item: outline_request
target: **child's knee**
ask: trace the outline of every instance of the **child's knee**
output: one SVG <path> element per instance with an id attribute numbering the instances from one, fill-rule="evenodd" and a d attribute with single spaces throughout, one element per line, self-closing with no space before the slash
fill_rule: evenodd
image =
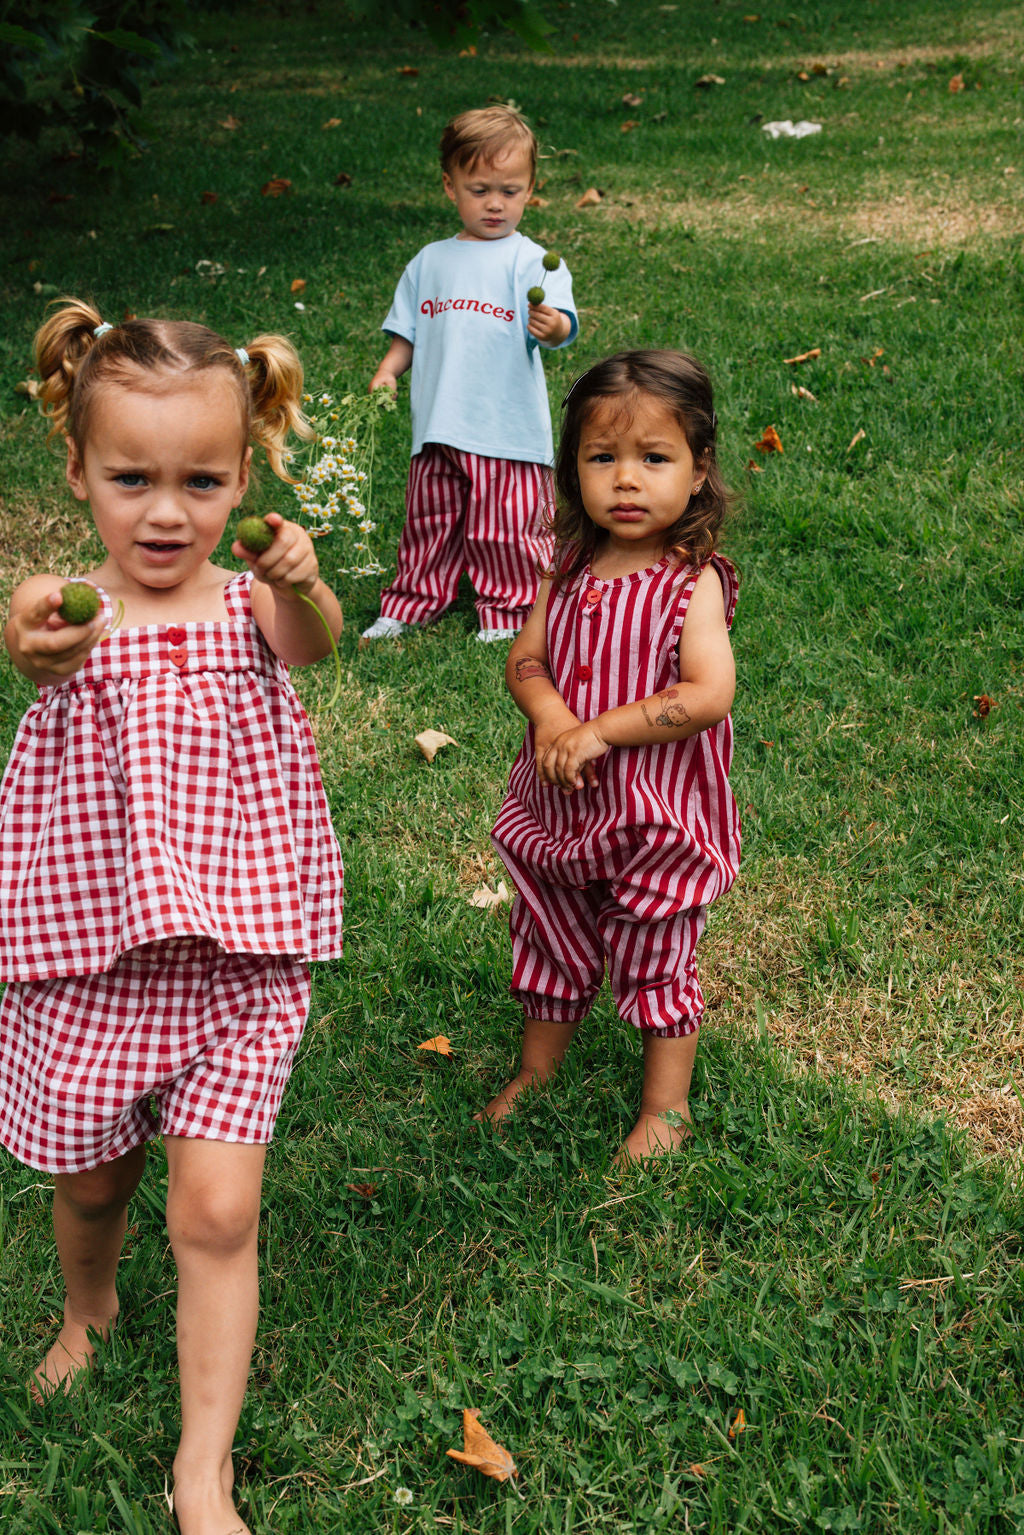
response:
<path id="1" fill-rule="evenodd" d="M 87 1171 L 71 1174 L 58 1174 L 54 1179 L 55 1198 L 81 1220 L 101 1220 L 126 1207 L 140 1180 L 144 1161 L 144 1148 L 140 1147 L 136 1151 Z"/>
<path id="2" fill-rule="evenodd" d="M 232 1256 L 255 1242 L 261 1201 L 248 1190 L 208 1183 L 197 1188 L 180 1187 L 169 1195 L 166 1216 L 168 1233 L 173 1249 L 185 1247 L 201 1250 L 211 1255 Z"/>

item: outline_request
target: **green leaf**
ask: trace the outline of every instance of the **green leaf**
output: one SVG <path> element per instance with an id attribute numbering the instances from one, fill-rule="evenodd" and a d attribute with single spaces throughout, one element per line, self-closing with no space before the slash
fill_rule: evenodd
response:
<path id="1" fill-rule="evenodd" d="M 12 23 L 0 22 L 0 43 L 4 43 L 19 47 L 23 47 L 41 55 L 48 52 L 48 46 L 45 40 L 37 34 Z"/>
<path id="2" fill-rule="evenodd" d="M 138 53 L 157 61 L 161 60 L 163 56 L 162 51 L 157 43 L 134 32 L 119 28 L 108 32 L 92 32 L 91 36 L 112 46 L 127 52 Z"/>

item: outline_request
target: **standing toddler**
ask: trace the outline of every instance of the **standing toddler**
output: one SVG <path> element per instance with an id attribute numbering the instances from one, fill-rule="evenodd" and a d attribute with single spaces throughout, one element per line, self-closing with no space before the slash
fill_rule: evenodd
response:
<path id="1" fill-rule="evenodd" d="M 563 262 L 552 272 L 543 267 L 544 249 L 517 231 L 536 179 L 537 141 L 523 117 L 509 106 L 496 105 L 458 115 L 445 127 L 440 146 L 444 188 L 463 226 L 457 235 L 425 246 L 405 268 L 383 328 L 393 339 L 369 387 L 397 388 L 397 379 L 411 368 L 412 458 L 406 493 L 407 517 L 399 545 L 396 578 L 383 593 L 380 617 L 362 634 L 365 641 L 396 636 L 406 628 L 431 623 L 454 601 L 462 572 L 467 572 L 475 589 L 480 641 L 507 639 L 521 628 L 537 595 L 538 573 L 551 551 L 540 525 L 553 502 L 551 421 L 540 349 L 567 346 L 578 332 L 570 275 Z M 544 287 L 545 302 L 530 305 L 526 295 L 535 285 Z"/>

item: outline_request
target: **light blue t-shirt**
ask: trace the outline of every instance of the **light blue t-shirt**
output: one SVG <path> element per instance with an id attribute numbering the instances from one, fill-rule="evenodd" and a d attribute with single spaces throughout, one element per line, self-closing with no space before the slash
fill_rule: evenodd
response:
<path id="1" fill-rule="evenodd" d="M 552 273 L 542 267 L 543 247 L 517 232 L 496 241 L 448 239 L 426 245 L 406 267 L 382 329 L 413 344 L 411 391 L 413 455 L 431 442 L 494 457 L 549 464 L 553 457 L 551 419 L 539 345 L 527 332 L 529 288 L 543 286 L 546 303 L 565 312 L 572 323 L 566 346 L 579 332 L 570 275 L 564 262 Z"/>

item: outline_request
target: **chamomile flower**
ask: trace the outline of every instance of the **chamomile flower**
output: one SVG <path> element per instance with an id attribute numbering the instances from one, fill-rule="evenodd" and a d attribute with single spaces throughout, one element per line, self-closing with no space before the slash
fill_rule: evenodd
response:
<path id="1" fill-rule="evenodd" d="M 404 1487 L 399 1487 L 394 1490 L 393 1499 L 396 1504 L 401 1507 L 408 1507 L 414 1502 L 414 1495 L 410 1488 Z"/>

